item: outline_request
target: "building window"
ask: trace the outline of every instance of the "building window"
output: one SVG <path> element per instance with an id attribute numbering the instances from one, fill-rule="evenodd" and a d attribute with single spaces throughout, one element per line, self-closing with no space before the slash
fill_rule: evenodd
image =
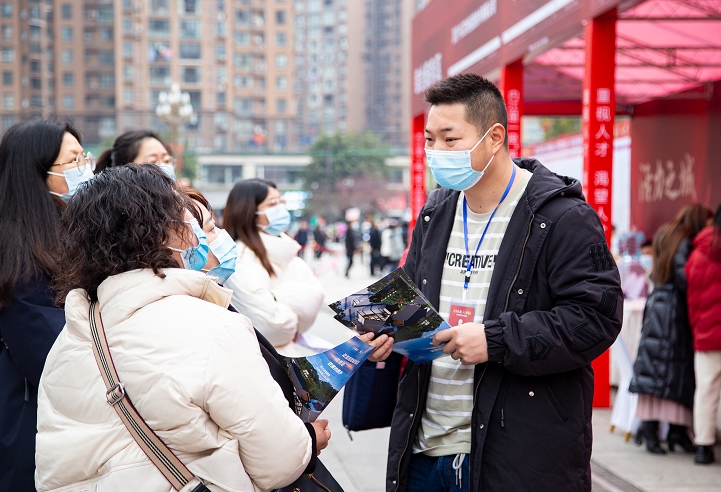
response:
<path id="1" fill-rule="evenodd" d="M 86 45 L 88 45 L 92 44 L 93 36 L 93 32 L 89 29 L 85 29 L 84 32 L 84 41 Z"/>
<path id="2" fill-rule="evenodd" d="M 276 104 L 277 108 L 277 112 L 282 113 L 286 112 L 286 99 L 282 98 L 281 99 L 277 99 Z"/>
<path id="3" fill-rule="evenodd" d="M 276 12 L 276 20 L 277 24 L 282 25 L 284 25 L 286 21 L 286 15 L 285 11 L 281 10 L 280 10 Z"/>
<path id="4" fill-rule="evenodd" d="M 214 116 L 216 131 L 223 132 L 227 131 L 228 127 L 228 123 L 227 114 L 223 113 L 216 113 Z"/>
<path id="5" fill-rule="evenodd" d="M 125 82 L 133 82 L 134 80 L 134 68 L 132 65 L 128 65 L 123 68 L 123 77 Z"/>
<path id="6" fill-rule="evenodd" d="M 61 6 L 61 10 L 62 18 L 65 19 L 72 19 L 72 5 L 68 4 L 64 4 Z"/>
<path id="7" fill-rule="evenodd" d="M 132 59 L 133 55 L 133 44 L 130 42 L 124 42 L 123 45 L 123 54 L 124 58 L 128 59 Z"/>
<path id="8" fill-rule="evenodd" d="M 6 2 L 7 3 L 2 3 L 0 6 L 0 15 L 5 18 L 7 18 L 12 17 L 13 13 L 13 7 L 12 3 Z"/>
<path id="9" fill-rule="evenodd" d="M 132 20 L 128 19 L 124 19 L 122 22 L 122 29 L 124 34 L 132 34 L 133 30 Z"/>
<path id="10" fill-rule="evenodd" d="M 172 58 L 172 51 L 167 43 L 157 42 L 149 44 L 148 51 L 148 62 L 170 62 Z"/>
<path id="11" fill-rule="evenodd" d="M 115 105 L 115 97 L 113 96 L 100 96 L 98 99 L 100 106 L 105 107 L 114 107 Z"/>
<path id="12" fill-rule="evenodd" d="M 287 77 L 283 76 L 279 76 L 276 80 L 276 89 L 279 91 L 286 91 L 287 89 Z"/>
<path id="13" fill-rule="evenodd" d="M 7 86 L 12 85 L 14 80 L 14 76 L 13 72 L 9 71 L 4 71 L 3 74 L 3 85 Z"/>
<path id="14" fill-rule="evenodd" d="M 201 92 L 199 91 L 188 91 L 188 93 L 190 97 L 190 103 L 194 109 L 194 110 L 198 111 L 200 109 L 201 105 Z"/>
<path id="15" fill-rule="evenodd" d="M 98 12 L 98 23 L 102 25 L 112 25 L 114 21 L 114 16 L 113 7 L 99 7 Z"/>
<path id="16" fill-rule="evenodd" d="M 222 107 L 226 105 L 226 92 L 218 92 L 217 95 L 217 105 Z"/>
<path id="17" fill-rule="evenodd" d="M 9 129 L 11 126 L 15 124 L 15 118 L 14 116 L 4 115 L 2 118 L 2 129 L 5 130 Z"/>
<path id="18" fill-rule="evenodd" d="M 170 36 L 170 24 L 168 20 L 149 20 L 148 29 L 148 36 L 151 37 L 162 38 L 166 38 Z"/>
<path id="19" fill-rule="evenodd" d="M 132 105 L 134 101 L 134 93 L 132 89 L 126 88 L 123 92 L 123 101 L 125 105 Z"/>
<path id="20" fill-rule="evenodd" d="M 15 103 L 14 94 L 10 93 L 5 93 L 3 96 L 3 107 L 6 109 L 14 109 Z"/>
<path id="21" fill-rule="evenodd" d="M 201 25 L 200 21 L 196 20 L 189 20 L 181 19 L 179 29 L 179 35 L 181 39 L 200 39 L 201 35 Z"/>
<path id="22" fill-rule="evenodd" d="M 236 114 L 243 115 L 251 115 L 252 113 L 253 103 L 252 99 L 244 98 L 234 98 L 234 109 Z"/>
<path id="23" fill-rule="evenodd" d="M 100 73 L 99 78 L 99 84 L 101 88 L 115 88 L 115 77 L 114 73 Z"/>
<path id="24" fill-rule="evenodd" d="M 150 8 L 151 13 L 168 13 L 169 9 L 169 0 L 149 0 Z"/>
<path id="25" fill-rule="evenodd" d="M 240 26 L 246 26 L 250 25 L 251 19 L 251 14 L 249 11 L 245 10 L 238 10 L 240 11 L 236 11 L 236 24 Z"/>
<path id="26" fill-rule="evenodd" d="M 226 22 L 222 21 L 218 21 L 216 25 L 216 33 L 217 37 L 224 38 L 226 37 L 227 33 L 227 26 Z"/>
<path id="27" fill-rule="evenodd" d="M 108 28 L 102 28 L 100 32 L 100 36 L 102 41 L 112 41 L 113 39 L 113 33 L 112 29 Z"/>
<path id="28" fill-rule="evenodd" d="M 151 65 L 150 69 L 150 85 L 160 85 L 164 86 L 169 85 L 172 81 L 169 67 L 152 67 Z"/>
<path id="29" fill-rule="evenodd" d="M 36 73 L 40 73 L 41 71 L 41 62 L 36 60 L 31 60 L 30 63 L 30 71 Z"/>
<path id="30" fill-rule="evenodd" d="M 1 29 L 0 30 L 1 32 L 0 37 L 4 40 L 12 40 L 13 38 L 13 26 L 11 25 L 2 25 Z"/>
<path id="31" fill-rule="evenodd" d="M 226 45 L 224 44 L 220 44 L 216 45 L 216 57 L 217 61 L 225 61 L 226 59 Z"/>
<path id="32" fill-rule="evenodd" d="M 179 10 L 180 14 L 190 14 L 190 15 L 199 13 L 199 0 L 179 0 Z"/>
<path id="33" fill-rule="evenodd" d="M 200 83 L 200 67 L 182 67 L 181 70 L 182 81 L 186 83 Z"/>
<path id="34" fill-rule="evenodd" d="M 180 55 L 179 58 L 183 60 L 197 60 L 201 58 L 201 48 L 200 44 L 190 43 L 181 43 L 179 46 Z"/>
<path id="35" fill-rule="evenodd" d="M 234 41 L 237 46 L 248 46 L 250 42 L 250 37 L 248 32 L 244 32 L 236 31 L 234 34 Z"/>
<path id="36" fill-rule="evenodd" d="M 64 42 L 71 42 L 72 40 L 72 28 L 70 27 L 63 27 L 61 30 L 61 40 Z"/>
<path id="37" fill-rule="evenodd" d="M 286 45 L 286 34 L 281 32 L 277 33 L 276 34 L 276 46 L 281 47 L 285 47 Z"/>
<path id="38" fill-rule="evenodd" d="M 247 55 L 235 53 L 234 56 L 234 60 L 233 60 L 235 68 L 241 71 L 250 71 L 252 67 L 253 59 L 252 55 Z"/>
<path id="39" fill-rule="evenodd" d="M 32 25 L 30 27 L 30 35 L 31 39 L 40 39 L 40 38 L 42 34 L 42 30 L 40 26 L 36 26 Z"/>
<path id="40" fill-rule="evenodd" d="M 102 65 L 114 65 L 114 51 L 99 51 L 98 54 L 98 63 Z"/>
<path id="41" fill-rule="evenodd" d="M 31 81 L 31 88 L 35 90 L 41 90 L 42 88 L 42 83 L 40 78 L 32 78 Z"/>
<path id="42" fill-rule="evenodd" d="M 75 104 L 75 100 L 73 95 L 64 95 L 63 98 L 63 109 L 74 109 Z"/>
<path id="43" fill-rule="evenodd" d="M 74 74 L 71 72 L 65 72 L 63 75 L 63 86 L 66 87 L 73 87 L 74 85 Z"/>
<path id="44" fill-rule="evenodd" d="M 234 86 L 237 88 L 252 88 L 254 84 L 254 80 L 251 76 L 246 76 L 236 75 L 234 78 Z"/>
<path id="45" fill-rule="evenodd" d="M 14 53 L 14 48 L 8 47 L 3 47 L 1 50 L 1 54 L 2 62 L 5 63 L 13 63 L 15 60 Z"/>
<path id="46" fill-rule="evenodd" d="M 278 69 L 283 70 L 287 68 L 287 62 L 288 58 L 287 55 L 283 54 L 277 54 L 275 58 L 275 62 L 277 70 Z"/>
<path id="47" fill-rule="evenodd" d="M 43 106 L 43 100 L 42 96 L 38 95 L 31 95 L 31 105 L 36 107 L 40 107 Z"/>
<path id="48" fill-rule="evenodd" d="M 72 50 L 68 49 L 64 49 L 61 53 L 61 60 L 63 64 L 67 64 L 68 65 L 73 63 L 74 58 L 74 54 Z"/>

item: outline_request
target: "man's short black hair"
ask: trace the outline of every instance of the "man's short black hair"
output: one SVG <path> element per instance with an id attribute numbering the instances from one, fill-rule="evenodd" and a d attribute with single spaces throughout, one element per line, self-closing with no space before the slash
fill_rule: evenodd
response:
<path id="1" fill-rule="evenodd" d="M 507 113 L 505 104 L 500 91 L 493 83 L 478 75 L 463 73 L 441 80 L 425 92 L 425 101 L 433 105 L 462 103 L 466 106 L 465 117 L 468 122 L 475 125 L 481 136 L 494 124 L 499 122 L 506 130 L 507 136 Z M 504 142 L 507 149 L 508 145 L 507 137 Z"/>

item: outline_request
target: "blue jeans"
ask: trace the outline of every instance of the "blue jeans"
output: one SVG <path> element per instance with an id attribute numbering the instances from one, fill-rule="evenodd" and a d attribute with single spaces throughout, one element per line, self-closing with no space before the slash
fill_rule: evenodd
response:
<path id="1" fill-rule="evenodd" d="M 420 453 L 412 454 L 408 477 L 407 492 L 467 492 L 469 488 L 470 473 L 469 464 L 469 455 L 462 455 L 464 459 L 458 470 L 454 469 L 454 460 L 458 461 L 455 455 L 432 457 Z"/>

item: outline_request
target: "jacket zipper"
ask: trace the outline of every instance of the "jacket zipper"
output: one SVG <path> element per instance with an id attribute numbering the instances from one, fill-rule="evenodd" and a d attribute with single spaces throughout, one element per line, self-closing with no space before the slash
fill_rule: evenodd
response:
<path id="1" fill-rule="evenodd" d="M 536 214 L 532 214 L 530 220 L 526 237 L 523 244 L 522 252 L 515 275 L 512 282 L 507 294 L 506 302 L 504 307 L 503 312 L 507 311 L 511 293 L 514 285 L 519 275 L 522 263 L 525 253 L 527 243 L 530 236 L 532 224 Z"/>
<path id="2" fill-rule="evenodd" d="M 407 438 L 402 452 L 399 458 L 398 466 L 397 470 L 396 489 L 397 491 L 400 484 L 400 469 L 402 461 L 408 447 L 409 442 L 412 429 L 419 409 L 420 389 L 420 366 L 417 372 L 417 387 L 418 387 L 416 404 L 415 409 L 410 426 L 409 427 Z"/>

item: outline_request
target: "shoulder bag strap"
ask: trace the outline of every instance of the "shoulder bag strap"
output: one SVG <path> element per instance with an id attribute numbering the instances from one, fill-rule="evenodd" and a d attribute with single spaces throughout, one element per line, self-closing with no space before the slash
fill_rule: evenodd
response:
<path id="1" fill-rule="evenodd" d="M 181 489 L 196 478 L 193 474 L 162 441 L 148 425 L 140 415 L 125 392 L 124 386 L 120 381 L 111 356 L 100 314 L 95 301 L 90 304 L 89 320 L 93 342 L 93 352 L 103 380 L 107 388 L 106 397 L 107 403 L 113 407 L 133 438 L 152 462 L 176 490 Z M 198 479 L 201 483 L 191 492 L 199 492 L 208 491 L 207 487 Z"/>

